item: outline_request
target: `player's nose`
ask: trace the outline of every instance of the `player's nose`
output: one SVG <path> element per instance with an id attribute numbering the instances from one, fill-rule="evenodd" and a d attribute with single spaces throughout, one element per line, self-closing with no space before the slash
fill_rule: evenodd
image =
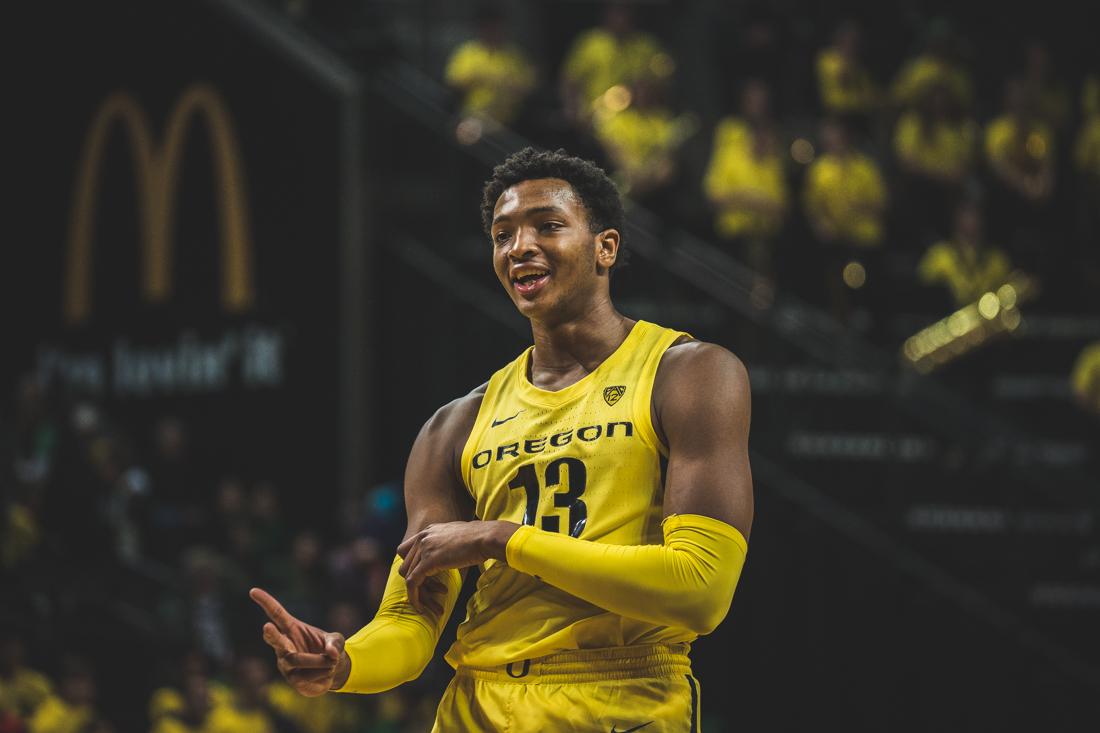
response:
<path id="1" fill-rule="evenodd" d="M 511 258 L 518 260 L 528 259 L 532 254 L 538 251 L 537 236 L 537 230 L 533 227 L 520 227 L 516 233 L 508 253 Z"/>

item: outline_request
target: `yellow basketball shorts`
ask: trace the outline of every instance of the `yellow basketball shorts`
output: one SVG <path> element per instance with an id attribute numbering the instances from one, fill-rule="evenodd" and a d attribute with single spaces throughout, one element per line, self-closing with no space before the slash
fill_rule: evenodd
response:
<path id="1" fill-rule="evenodd" d="M 481 668 L 460 666 L 445 692 L 437 712 L 433 733 L 631 733 L 695 733 L 699 730 L 700 686 L 691 673 L 687 644 L 654 644 L 564 652 L 497 667 Z"/>

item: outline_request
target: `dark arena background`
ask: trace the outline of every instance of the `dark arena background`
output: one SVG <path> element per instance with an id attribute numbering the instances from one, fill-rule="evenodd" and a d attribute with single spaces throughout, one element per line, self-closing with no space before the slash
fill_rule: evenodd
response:
<path id="1" fill-rule="evenodd" d="M 727 621 L 693 648 L 706 731 L 1094 731 L 1100 717 L 1100 45 L 1084 4 L 901 2 L 458 2 L 395 0 L 194 0 L 171 2 L 17 3 L 10 10 L 5 146 L 9 233 L 0 265 L 3 313 L 0 415 L 0 729 L 6 733 L 173 731 L 165 716 L 187 704 L 179 679 L 206 680 L 197 694 L 245 713 L 242 730 L 323 733 L 426 731 L 450 669 L 438 658 L 418 681 L 382 695 L 299 698 L 279 682 L 248 587 L 266 586 L 302 619 L 349 634 L 371 618 L 404 523 L 400 482 L 411 441 L 434 409 L 476 386 L 530 343 L 530 331 L 496 283 L 479 217 L 480 190 L 493 165 L 521 147 L 564 148 L 605 165 L 627 197 L 629 265 L 614 276 L 613 297 L 623 313 L 685 330 L 738 353 L 752 378 L 756 515 L 748 561 Z"/>

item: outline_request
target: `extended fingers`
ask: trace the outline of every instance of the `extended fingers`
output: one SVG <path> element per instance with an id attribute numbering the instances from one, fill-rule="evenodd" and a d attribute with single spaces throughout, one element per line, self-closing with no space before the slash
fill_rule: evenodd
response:
<path id="1" fill-rule="evenodd" d="M 432 594 L 437 592 L 442 585 L 439 581 L 432 578 L 431 574 L 436 570 L 422 550 L 414 559 L 405 576 L 407 592 L 411 603 L 418 611 L 433 610 L 441 612 L 441 607 L 431 598 Z"/>
<path id="2" fill-rule="evenodd" d="M 420 533 L 417 533 L 404 540 L 398 547 L 396 551 L 399 556 L 403 558 L 406 558 L 410 550 L 414 547 L 418 540 Z"/>
<path id="3" fill-rule="evenodd" d="M 412 578 L 406 578 L 406 589 L 410 604 L 418 611 L 423 611 L 419 598 L 420 582 Z"/>
<path id="4" fill-rule="evenodd" d="M 263 640 L 276 651 L 277 656 L 281 657 L 287 654 L 295 652 L 296 648 L 288 637 L 280 632 L 273 623 L 269 622 L 263 626 Z"/>
<path id="5" fill-rule="evenodd" d="M 410 604 L 419 612 L 430 611 L 442 615 L 443 607 L 433 596 L 446 592 L 446 586 L 431 575 L 439 570 L 430 557 L 431 553 L 424 542 L 428 530 L 424 529 L 402 542 L 397 551 L 403 560 L 397 571 L 406 580 L 406 588 Z"/>
<path id="6" fill-rule="evenodd" d="M 417 537 L 413 537 L 414 542 L 410 545 L 398 570 L 400 576 L 407 578 L 412 570 L 416 565 L 422 553 L 422 547 Z"/>
<path id="7" fill-rule="evenodd" d="M 249 593 L 250 598 L 260 606 L 275 625 L 284 633 L 288 633 L 295 620 L 275 598 L 260 588 L 252 588 Z"/>
<path id="8" fill-rule="evenodd" d="M 429 577 L 446 568 L 446 560 L 439 548 L 431 546 L 421 542 L 416 548 L 413 554 L 406 561 L 403 568 L 405 572 L 403 574 L 407 581 L 415 577 L 417 583 L 422 583 Z"/>
<path id="9" fill-rule="evenodd" d="M 440 599 L 447 593 L 447 586 L 435 575 L 423 576 L 418 568 L 415 580 L 416 584 L 417 600 L 419 605 L 418 610 L 429 610 L 440 615 L 445 611 Z"/>

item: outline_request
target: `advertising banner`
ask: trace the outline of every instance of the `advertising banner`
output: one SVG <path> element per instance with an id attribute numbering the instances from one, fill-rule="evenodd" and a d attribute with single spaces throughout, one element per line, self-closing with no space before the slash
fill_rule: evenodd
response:
<path id="1" fill-rule="evenodd" d="M 341 373 L 341 258 L 347 242 L 346 150 L 341 128 L 344 101 L 293 58 L 204 3 L 126 4 L 68 10 L 65 23 L 51 28 L 67 62 L 46 65 L 24 82 L 32 116 L 18 121 L 14 156 L 27 196 L 16 217 L 25 220 L 25 239 L 3 278 L 11 302 L 1 372 L 9 391 L 22 375 L 36 374 L 72 403 L 86 402 L 140 433 L 168 416 L 182 420 L 212 471 L 275 482 L 291 507 L 316 514 L 309 518 L 323 524 L 336 514 L 340 487 Z M 333 502 L 318 502 L 318 492 L 330 492 Z"/>

